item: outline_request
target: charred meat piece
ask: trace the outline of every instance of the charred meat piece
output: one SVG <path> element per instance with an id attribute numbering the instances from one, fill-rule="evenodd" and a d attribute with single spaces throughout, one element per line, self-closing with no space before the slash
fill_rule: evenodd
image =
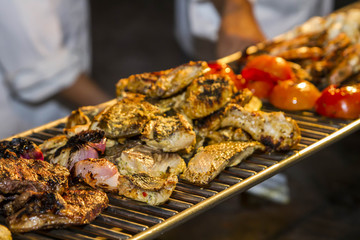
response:
<path id="1" fill-rule="evenodd" d="M 231 99 L 235 91 L 235 87 L 231 79 L 227 76 L 223 76 L 215 74 L 209 74 L 211 75 L 202 76 L 194 80 L 187 89 L 186 92 L 185 101 L 182 107 L 182 109 L 186 116 L 192 119 L 196 119 L 205 117 L 218 110 L 228 103 Z"/>
<path id="2" fill-rule="evenodd" d="M 199 185 L 206 185 L 216 177 L 221 171 L 230 166 L 234 166 L 238 164 L 244 159 L 251 155 L 257 149 L 261 150 L 265 150 L 264 146 L 258 142 L 253 141 L 249 142 L 224 142 L 200 148 L 195 155 L 189 162 L 187 167 L 181 177 L 182 178 L 187 181 Z"/>
<path id="3" fill-rule="evenodd" d="M 50 192 L 62 192 L 68 185 L 68 178 L 70 174 L 67 169 L 58 165 L 53 165 L 45 161 L 33 159 L 15 158 L 6 158 L 8 159 L 0 158 L 0 194 L 20 194 L 26 191 L 43 192 L 43 191 Z"/>
<path id="4" fill-rule="evenodd" d="M 88 130 L 89 126 L 90 126 L 91 122 L 94 118 L 101 110 L 101 108 L 93 106 L 84 106 L 86 107 L 81 107 L 76 110 L 72 111 L 70 115 L 68 116 L 64 130 L 65 134 L 69 136 L 73 136 L 81 132 L 81 131 L 85 131 Z"/>
<path id="5" fill-rule="evenodd" d="M 40 148 L 33 142 L 24 138 L 14 138 L 10 141 L 1 141 L 0 144 L 0 157 L 5 158 L 9 157 L 8 156 L 9 151 L 10 152 L 14 153 L 17 157 L 20 157 L 30 159 L 37 159 L 42 160 L 44 159 L 43 154 Z"/>
<path id="6" fill-rule="evenodd" d="M 190 62 L 186 64 L 181 65 L 175 68 L 166 70 L 164 71 L 148 73 L 138 74 L 133 75 L 128 78 L 119 80 L 116 86 L 117 91 L 117 95 L 120 96 L 123 91 L 127 91 L 136 93 L 140 93 L 152 98 L 166 98 L 172 96 L 180 91 L 186 87 L 197 77 L 203 74 L 208 67 L 206 62 L 198 61 L 200 62 Z"/>
<path id="7" fill-rule="evenodd" d="M 78 225 L 90 223 L 91 221 L 95 219 L 108 204 L 108 199 L 106 194 L 99 190 L 90 190 L 73 188 L 67 190 L 61 196 L 59 193 L 45 192 L 34 195 L 23 208 L 7 218 L 7 222 L 12 232 L 26 232 L 39 229 L 43 229 L 55 227 L 62 227 L 72 225 Z"/>
<path id="8" fill-rule="evenodd" d="M 186 120 L 184 116 L 180 114 L 175 115 L 177 116 L 168 117 L 158 116 L 149 121 L 142 132 L 142 140 L 146 142 L 147 145 L 161 150 L 165 152 L 174 152 L 186 149 L 191 150 L 191 149 L 195 143 L 196 135 L 190 123 Z"/>
<path id="9" fill-rule="evenodd" d="M 147 122 L 160 112 L 157 107 L 144 100 L 144 95 L 138 95 L 128 98 L 123 98 L 113 105 L 109 107 L 95 117 L 89 129 L 96 130 L 101 130 L 105 132 L 105 136 L 109 138 L 118 138 L 129 137 L 139 135 Z"/>
<path id="10" fill-rule="evenodd" d="M 84 131 L 68 139 L 65 145 L 58 148 L 54 153 L 54 154 L 49 156 L 49 159 L 52 164 L 59 164 L 71 170 L 76 162 L 89 158 L 98 158 L 100 153 L 104 153 L 106 145 L 106 139 L 104 136 L 104 132 L 102 131 L 92 130 L 94 131 Z M 46 140 L 42 146 L 52 145 L 46 143 Z M 53 139 L 48 140 L 53 142 Z"/>
<path id="11" fill-rule="evenodd" d="M 236 104 L 229 104 L 225 110 L 221 120 L 221 127 L 233 127 L 240 128 L 247 132 L 254 139 L 273 149 L 280 151 L 285 150 L 290 150 L 294 146 L 299 143 L 301 137 L 299 128 L 295 120 L 285 116 L 284 112 L 274 112 L 268 113 L 260 111 L 248 111 Z"/>
<path id="12" fill-rule="evenodd" d="M 102 158 L 103 159 L 95 159 L 89 158 L 75 163 L 73 171 L 73 175 L 77 178 L 85 182 L 89 185 L 94 188 L 98 187 L 104 190 L 109 191 L 117 191 L 118 187 L 118 180 L 120 175 L 116 166 L 112 163 L 106 159 Z"/>
<path id="13" fill-rule="evenodd" d="M 250 136 L 244 131 L 240 128 L 227 127 L 225 128 L 219 129 L 216 131 L 210 131 L 206 136 L 206 141 L 207 145 L 210 145 L 223 142 L 230 141 L 250 141 L 252 140 Z"/>

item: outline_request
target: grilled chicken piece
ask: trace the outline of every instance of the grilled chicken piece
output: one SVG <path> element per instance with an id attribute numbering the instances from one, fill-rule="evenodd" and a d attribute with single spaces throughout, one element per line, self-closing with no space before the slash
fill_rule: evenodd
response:
<path id="1" fill-rule="evenodd" d="M 100 153 L 104 153 L 106 145 L 106 139 L 103 131 L 97 131 L 84 131 L 68 139 L 65 145 L 59 147 L 56 151 L 52 150 L 51 152 L 54 152 L 54 154 L 48 156 L 50 163 L 55 164 L 59 164 L 71 170 L 76 162 L 89 158 L 98 158 Z M 47 146 L 52 145 L 45 142 L 42 146 Z M 54 142 L 51 138 L 49 141 Z"/>
<path id="2" fill-rule="evenodd" d="M 12 232 L 26 232 L 39 229 L 43 229 L 55 227 L 61 227 L 65 226 L 86 224 L 95 219 L 108 204 L 108 199 L 106 194 L 99 190 L 89 190 L 72 188 L 67 190 L 61 196 L 59 193 L 47 192 L 39 193 L 34 195 L 23 208 L 7 218 L 7 222 Z"/>
<path id="3" fill-rule="evenodd" d="M 191 182 L 198 185 L 206 185 L 210 183 L 219 173 L 227 167 L 234 166 L 240 163 L 244 159 L 251 155 L 255 150 L 265 150 L 265 147 L 260 143 L 255 141 L 247 142 L 224 142 L 200 148 L 195 155 L 189 162 L 187 167 L 184 172 L 181 176 L 184 180 Z"/>
<path id="4" fill-rule="evenodd" d="M 207 63 L 202 61 L 197 62 L 190 62 L 186 64 L 181 65 L 175 68 L 166 70 L 164 71 L 148 73 L 138 74 L 132 75 L 125 79 L 121 79 L 116 85 L 117 96 L 121 95 L 123 91 L 127 91 L 136 93 L 140 93 L 152 98 L 166 98 L 172 96 L 180 91 L 186 87 L 197 77 L 203 74 L 208 68 Z"/>
<path id="5" fill-rule="evenodd" d="M 75 163 L 73 172 L 73 176 L 85 182 L 89 185 L 94 188 L 98 187 L 107 191 L 117 191 L 118 187 L 118 180 L 120 175 L 116 166 L 112 163 L 106 159 L 102 158 L 103 159 L 95 159 L 89 158 Z"/>
<path id="6" fill-rule="evenodd" d="M 109 138 L 118 138 L 129 137 L 139 135 L 147 122 L 161 111 L 155 106 L 144 100 L 144 95 L 137 94 L 130 97 L 123 98 L 113 105 L 109 107 L 95 117 L 90 127 L 91 130 L 102 130 L 105 132 L 105 136 Z"/>
<path id="7" fill-rule="evenodd" d="M 291 148 L 299 143 L 301 137 L 299 128 L 295 120 L 285 116 L 284 112 L 274 112 L 268 113 L 260 111 L 247 111 L 242 107 L 236 104 L 229 104 L 226 108 L 220 122 L 221 122 L 220 127 L 233 127 L 240 128 L 247 132 L 253 139 L 258 141 L 271 148 L 279 151 L 292 149 Z"/>
<path id="8" fill-rule="evenodd" d="M 6 159 L 2 158 L 0 160 L 0 194 L 20 194 L 25 191 L 29 191 L 40 192 L 44 191 L 49 192 L 62 192 L 68 185 L 68 178 L 70 174 L 66 168 L 58 165 L 54 165 L 42 160 L 33 159 L 15 158 L 11 157 Z"/>
<path id="9" fill-rule="evenodd" d="M 214 74 L 209 74 L 211 75 L 202 76 L 194 80 L 187 89 L 186 92 L 185 101 L 182 107 L 182 109 L 186 116 L 192 119 L 196 119 L 205 117 L 218 110 L 230 101 L 235 91 L 235 87 L 231 79 L 227 76 L 222 76 Z"/>
<path id="10" fill-rule="evenodd" d="M 227 141 L 248 141 L 252 140 L 250 136 L 240 128 L 226 127 L 228 128 L 223 128 L 216 131 L 212 131 L 210 132 L 206 135 L 206 139 L 207 145 L 210 145 Z"/>
<path id="11" fill-rule="evenodd" d="M 138 173 L 140 174 L 125 175 L 121 175 L 119 179 L 119 194 L 124 196 L 138 201 L 145 202 L 150 205 L 159 205 L 167 201 L 171 195 L 176 186 L 178 179 L 176 175 L 171 174 L 167 174 L 167 177 L 156 177 L 150 176 L 145 173 Z"/>
<path id="12" fill-rule="evenodd" d="M 14 153 L 9 155 L 15 155 L 18 157 L 20 157 L 28 159 L 34 159 L 43 160 L 44 158 L 43 154 L 40 148 L 33 142 L 24 138 L 14 138 L 10 141 L 1 141 L 0 144 L 0 157 L 5 158 L 7 158 L 10 152 Z"/>
<path id="13" fill-rule="evenodd" d="M 120 172 L 119 185 L 119 194 L 135 200 L 145 202 L 151 205 L 158 205 L 166 201 L 170 196 L 178 181 L 177 175 L 185 169 L 186 165 L 183 159 L 177 153 L 166 153 L 148 146 L 141 145 L 137 145 L 131 148 L 123 150 L 116 155 L 110 156 L 111 161 L 116 163 Z"/>
<path id="14" fill-rule="evenodd" d="M 174 152 L 185 149 L 187 149 L 189 152 L 195 143 L 196 135 L 190 123 L 186 120 L 184 116 L 180 114 L 175 115 L 177 116 L 168 117 L 158 116 L 149 121 L 142 132 L 142 140 L 146 142 L 147 145 L 161 150 L 165 152 Z"/>

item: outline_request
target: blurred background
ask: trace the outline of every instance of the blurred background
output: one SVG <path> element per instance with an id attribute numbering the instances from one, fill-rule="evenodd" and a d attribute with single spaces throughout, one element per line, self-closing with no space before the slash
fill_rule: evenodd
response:
<path id="1" fill-rule="evenodd" d="M 162 235 L 159 239 L 285 239 L 314 239 L 318 240 L 341 239 L 345 240 L 354 239 L 360 239 L 360 162 L 358 150 L 360 133 L 356 132 L 350 136 L 302 161 L 298 164 L 285 171 L 289 183 L 290 195 L 290 202 L 286 204 L 279 204 L 246 193 L 240 194 L 201 214 Z M 167 0 L 139 0 L 137 1 L 91 1 L 91 27 L 93 58 L 92 76 L 108 93 L 114 95 L 114 84 L 121 78 L 136 73 L 166 69 L 186 62 L 190 60 L 181 50 L 175 39 L 173 26 L 174 22 L 174 2 Z M 335 9 L 344 6 L 354 1 L 335 1 Z"/>

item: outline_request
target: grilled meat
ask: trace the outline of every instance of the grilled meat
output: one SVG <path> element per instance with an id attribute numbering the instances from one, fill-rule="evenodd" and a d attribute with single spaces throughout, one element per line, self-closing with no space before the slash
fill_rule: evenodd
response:
<path id="1" fill-rule="evenodd" d="M 119 179 L 119 194 L 124 196 L 138 201 L 145 202 L 150 205 L 159 205 L 167 201 L 171 195 L 176 186 L 178 180 L 177 175 L 169 174 L 165 177 L 158 177 L 150 176 L 146 173 L 140 173 L 136 174 L 126 175 L 121 175 Z"/>
<path id="2" fill-rule="evenodd" d="M 25 191 L 44 192 L 42 191 L 51 192 L 62 192 L 68 185 L 68 178 L 70 174 L 67 169 L 58 165 L 53 165 L 45 161 L 33 159 L 15 158 L 6 158 L 8 159 L 0 158 L 0 194 L 20 194 Z"/>
<path id="3" fill-rule="evenodd" d="M 139 135 L 147 122 L 160 112 L 157 107 L 144 100 L 144 96 L 139 94 L 129 97 L 123 98 L 113 105 L 109 107 L 95 117 L 90 127 L 91 130 L 102 130 L 105 132 L 105 136 L 109 138 L 118 138 L 129 137 Z"/>
<path id="4" fill-rule="evenodd" d="M 107 191 L 117 191 L 118 187 L 119 172 L 116 166 L 112 163 L 106 159 L 102 158 L 103 159 L 95 159 L 89 158 L 75 163 L 73 171 L 73 175 L 77 178 L 85 182 L 89 185 L 94 188 L 98 187 Z"/>
<path id="5" fill-rule="evenodd" d="M 230 141 L 250 141 L 252 140 L 250 136 L 244 131 L 240 128 L 227 127 L 225 128 L 219 129 L 216 131 L 211 131 L 207 133 L 206 138 L 207 145 L 210 145 L 223 142 Z"/>
<path id="6" fill-rule="evenodd" d="M 229 104 L 224 111 L 224 114 L 221 118 L 221 127 L 233 127 L 240 128 L 250 134 L 253 139 L 261 142 L 265 145 L 271 148 L 279 151 L 292 149 L 291 148 L 299 143 L 301 137 L 299 128 L 295 120 L 285 116 L 284 112 L 274 112 L 268 113 L 260 111 L 247 111 L 242 107 L 236 104 Z"/>
<path id="7" fill-rule="evenodd" d="M 0 157 L 5 158 L 9 157 L 9 152 L 11 152 L 18 157 L 20 157 L 30 159 L 36 159 L 43 160 L 44 158 L 43 154 L 38 146 L 33 142 L 24 138 L 14 138 L 10 141 L 1 141 L 0 144 Z"/>
<path id="8" fill-rule="evenodd" d="M 72 111 L 70 115 L 68 116 L 64 130 L 64 133 L 69 136 L 73 136 L 81 132 L 81 131 L 85 131 L 89 129 L 91 122 L 94 118 L 101 110 L 101 108 L 93 106 L 84 106 L 86 107 L 81 107 L 76 110 Z"/>
<path id="9" fill-rule="evenodd" d="M 97 131 L 84 131 L 68 139 L 65 145 L 59 147 L 56 151 L 52 150 L 53 154 L 48 156 L 49 159 L 52 164 L 59 164 L 71 170 L 76 162 L 89 158 L 99 158 L 99 153 L 104 153 L 106 144 L 106 139 L 103 131 Z M 54 141 L 51 139 L 44 142 L 43 146 L 51 146 Z M 45 143 L 50 140 L 50 144 Z"/>
<path id="10" fill-rule="evenodd" d="M 196 135 L 190 123 L 186 120 L 184 116 L 180 114 L 176 114 L 178 115 L 172 117 L 168 117 L 158 116 L 149 121 L 142 132 L 142 140 L 146 142 L 147 145 L 155 148 L 160 149 L 165 152 L 174 152 L 185 149 L 191 150 L 195 142 Z"/>
<path id="11" fill-rule="evenodd" d="M 39 229 L 75 225 L 86 224 L 95 219 L 108 204 L 108 199 L 106 194 L 99 190 L 89 190 L 72 188 L 67 190 L 61 195 L 59 193 L 49 192 L 38 193 L 32 196 L 24 207 L 6 219 L 12 232 L 25 232 Z"/>
<path id="12" fill-rule="evenodd" d="M 211 75 L 202 76 L 194 80 L 186 90 L 185 102 L 182 106 L 182 109 L 186 116 L 192 119 L 202 118 L 209 115 L 222 107 L 230 101 L 235 91 L 235 87 L 231 79 L 227 76 L 222 76 L 215 74 L 209 74 Z"/>
<path id="13" fill-rule="evenodd" d="M 68 141 L 68 139 L 66 135 L 60 135 L 53 137 L 45 141 L 40 145 L 39 146 L 44 155 L 44 159 L 49 162 L 51 158 L 53 158 L 54 155 L 57 150 L 65 145 Z"/>
<path id="14" fill-rule="evenodd" d="M 118 154 L 108 158 L 117 165 L 120 173 L 119 182 L 119 194 L 135 200 L 145 202 L 151 205 L 157 205 L 166 201 L 170 196 L 178 181 L 177 175 L 185 169 L 186 165 L 183 159 L 177 153 L 165 153 L 159 150 L 147 146 L 136 144 L 135 146 L 124 150 L 120 147 L 121 149 Z"/>
<path id="15" fill-rule="evenodd" d="M 195 155 L 189 162 L 187 167 L 181 177 L 187 181 L 200 185 L 206 185 L 216 177 L 221 171 L 230 166 L 234 166 L 238 164 L 244 159 L 251 155 L 256 149 L 263 150 L 266 148 L 258 142 L 253 141 L 249 142 L 228 142 L 224 142 L 200 148 Z"/>
<path id="16" fill-rule="evenodd" d="M 201 75 L 206 71 L 208 67 L 206 62 L 198 61 L 200 62 L 190 62 L 186 64 L 181 65 L 175 68 L 166 70 L 164 71 L 148 73 L 136 74 L 129 77 L 125 79 L 121 79 L 116 85 L 117 96 L 121 96 L 123 91 L 127 91 L 136 93 L 140 93 L 152 98 L 166 98 L 174 95 L 179 92 L 187 86 L 197 77 Z"/>

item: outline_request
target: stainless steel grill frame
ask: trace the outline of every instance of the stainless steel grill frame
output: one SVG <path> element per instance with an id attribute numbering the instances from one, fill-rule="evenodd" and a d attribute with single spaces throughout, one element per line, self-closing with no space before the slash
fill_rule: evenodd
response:
<path id="1" fill-rule="evenodd" d="M 318 116 L 311 112 L 287 112 L 286 114 L 296 120 L 301 130 L 302 139 L 296 148 L 288 152 L 274 152 L 270 154 L 255 154 L 235 167 L 227 168 L 208 186 L 202 188 L 180 180 L 169 201 L 160 206 L 151 206 L 114 195 L 109 195 L 110 203 L 108 208 L 94 221 L 90 224 L 82 226 L 75 226 L 62 229 L 44 230 L 21 234 L 13 234 L 13 238 L 30 239 L 146 239 L 151 239 L 160 235 L 164 232 L 199 214 L 229 198 L 248 189 L 293 165 L 310 155 L 341 139 L 360 128 L 360 119 L 353 121 L 336 120 Z M 12 137 L 24 137 L 39 144 L 49 138 L 62 133 L 66 117 L 34 129 L 18 134 Z M 223 62 L 236 62 L 240 56 L 240 52 L 219 60 Z M 264 111 L 279 111 L 265 104 Z M 103 105 L 113 104 L 114 99 Z"/>

